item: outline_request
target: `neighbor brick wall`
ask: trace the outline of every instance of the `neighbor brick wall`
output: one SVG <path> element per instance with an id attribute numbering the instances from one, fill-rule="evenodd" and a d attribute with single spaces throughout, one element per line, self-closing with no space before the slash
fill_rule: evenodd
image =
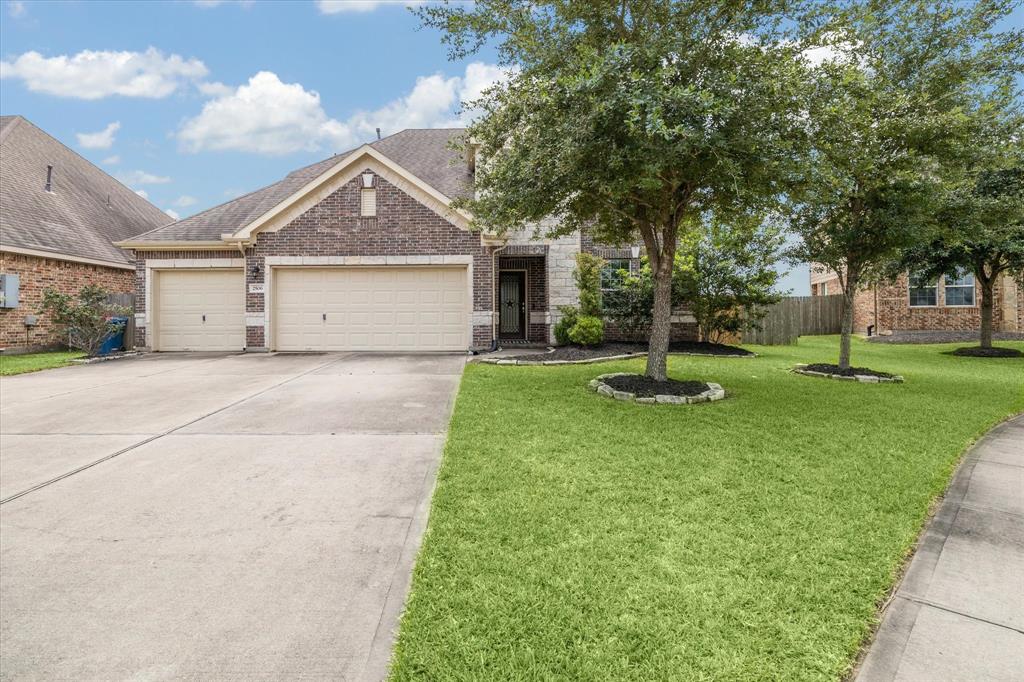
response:
<path id="1" fill-rule="evenodd" d="M 877 331 L 977 331 L 980 327 L 980 306 L 981 294 L 980 285 L 975 286 L 975 305 L 968 307 L 948 307 L 944 305 L 944 288 L 940 281 L 937 291 L 937 305 L 932 307 L 910 307 L 909 302 L 909 283 L 907 274 L 903 274 L 892 282 L 861 290 L 857 294 L 854 305 L 854 332 L 866 333 L 868 325 L 876 324 L 875 306 L 877 301 Z M 999 281 L 994 288 L 993 326 L 997 330 L 1020 331 L 1023 318 L 1019 311 L 1016 320 L 1004 319 L 1003 310 L 1004 282 Z M 826 281 L 829 294 L 841 292 L 838 278 L 832 278 Z M 1018 296 L 1017 304 L 1018 310 L 1024 310 L 1024 305 Z M 812 295 L 818 295 L 819 285 L 812 286 Z"/>
<path id="2" fill-rule="evenodd" d="M 97 284 L 115 293 L 132 293 L 134 286 L 134 273 L 130 270 L 4 252 L 0 252 L 0 273 L 19 275 L 19 307 L 0 309 L 0 349 L 8 351 L 62 346 L 65 341 L 64 334 L 56 328 L 49 316 L 38 312 L 45 288 L 53 288 L 63 293 L 76 294 L 87 284 Z M 27 315 L 37 315 L 39 324 L 27 331 L 23 321 Z"/>

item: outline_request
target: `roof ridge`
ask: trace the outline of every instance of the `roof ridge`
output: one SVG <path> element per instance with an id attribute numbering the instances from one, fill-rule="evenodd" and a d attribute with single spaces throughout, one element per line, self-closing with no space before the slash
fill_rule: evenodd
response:
<path id="1" fill-rule="evenodd" d="M 27 120 L 23 116 L 15 114 L 15 115 L 4 116 L 3 118 L 8 118 L 12 119 L 11 123 L 4 127 L 0 132 L 0 142 L 1 144 L 20 123 Z"/>

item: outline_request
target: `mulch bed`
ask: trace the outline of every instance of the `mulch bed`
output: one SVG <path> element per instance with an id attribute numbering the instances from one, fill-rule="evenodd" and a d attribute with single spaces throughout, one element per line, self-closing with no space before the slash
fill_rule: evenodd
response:
<path id="1" fill-rule="evenodd" d="M 507 360 L 562 361 L 575 361 L 595 359 L 606 357 L 635 354 L 639 355 L 647 353 L 647 344 L 635 343 L 621 343 L 615 342 L 593 347 L 569 346 L 556 347 L 552 352 L 509 356 Z M 755 354 L 741 347 L 705 342 L 672 342 L 669 348 L 669 353 L 685 353 L 718 356 L 751 356 Z"/>
<path id="2" fill-rule="evenodd" d="M 657 395 L 690 396 L 698 395 L 710 389 L 707 383 L 696 381 L 680 381 L 671 379 L 664 381 L 657 381 L 643 375 L 630 374 L 610 377 L 601 380 L 606 384 L 616 390 L 632 393 L 639 397 L 653 397 Z"/>
<path id="3" fill-rule="evenodd" d="M 956 356 L 967 357 L 1000 358 L 1017 358 L 1024 357 L 1024 353 L 1016 349 L 1001 347 L 983 348 L 979 346 L 973 347 L 964 347 L 954 350 L 951 354 Z"/>
<path id="4" fill-rule="evenodd" d="M 806 365 L 803 369 L 809 371 L 832 375 L 852 377 L 857 376 L 872 376 L 882 378 L 891 378 L 895 375 L 860 367 L 856 368 L 841 369 L 835 364 L 818 363 Z"/>

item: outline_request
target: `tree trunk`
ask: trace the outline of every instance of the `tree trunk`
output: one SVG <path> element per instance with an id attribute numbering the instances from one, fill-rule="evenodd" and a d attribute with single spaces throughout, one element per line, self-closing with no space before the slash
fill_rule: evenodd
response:
<path id="1" fill-rule="evenodd" d="M 658 381 L 663 381 L 667 379 L 667 356 L 670 339 L 671 310 L 672 268 L 673 258 L 667 258 L 663 257 L 659 261 L 658 267 L 652 274 L 654 278 L 654 298 L 652 324 L 650 330 L 646 376 Z"/>
<path id="2" fill-rule="evenodd" d="M 979 279 L 981 286 L 981 315 L 980 348 L 992 348 L 993 324 L 993 290 L 995 277 L 987 278 L 983 277 Z"/>
<path id="3" fill-rule="evenodd" d="M 843 289 L 843 302 L 841 328 L 840 348 L 838 365 L 841 370 L 850 368 L 851 343 L 854 321 L 854 300 L 856 292 L 857 279 L 848 272 L 846 278 Z"/>

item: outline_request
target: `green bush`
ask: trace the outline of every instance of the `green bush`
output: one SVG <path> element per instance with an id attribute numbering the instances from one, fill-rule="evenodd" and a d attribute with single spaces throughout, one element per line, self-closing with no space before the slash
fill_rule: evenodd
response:
<path id="1" fill-rule="evenodd" d="M 580 315 L 573 326 L 568 331 L 568 337 L 573 343 L 584 346 L 592 346 L 600 344 L 603 340 L 604 336 L 604 321 L 599 317 L 587 315 Z"/>
<path id="2" fill-rule="evenodd" d="M 579 310 L 573 306 L 561 306 L 559 310 L 562 316 L 556 324 L 554 328 L 554 334 L 557 345 L 566 345 L 572 342 L 569 335 L 569 331 L 576 323 L 579 316 Z"/>
<path id="3" fill-rule="evenodd" d="M 603 313 L 601 298 L 601 270 L 605 264 L 605 260 L 588 253 L 582 252 L 576 255 L 576 267 L 573 273 L 573 277 L 579 291 L 580 313 L 585 316 L 602 317 Z"/>
<path id="4" fill-rule="evenodd" d="M 122 325 L 111 322 L 111 318 L 130 314 L 130 309 L 107 302 L 111 293 L 99 285 L 90 284 L 83 287 L 76 297 L 47 288 L 43 293 L 43 300 L 39 309 L 39 313 L 48 313 L 55 325 L 68 335 L 68 346 L 82 350 L 90 356 L 95 356 L 108 336 L 118 332 Z"/>

